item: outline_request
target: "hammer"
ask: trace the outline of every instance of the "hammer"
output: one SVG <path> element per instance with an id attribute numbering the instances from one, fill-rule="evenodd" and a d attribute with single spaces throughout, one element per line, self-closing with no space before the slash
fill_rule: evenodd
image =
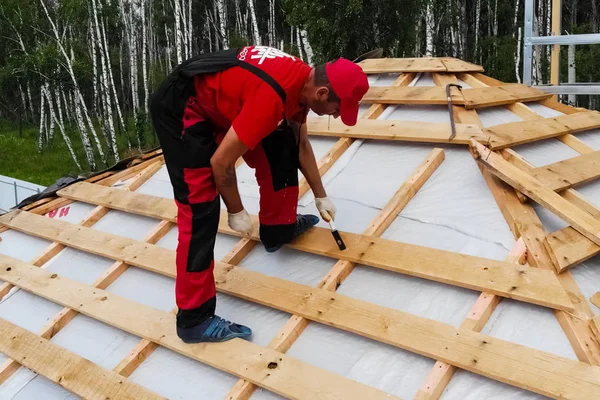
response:
<path id="1" fill-rule="evenodd" d="M 450 83 L 446 85 L 446 91 L 447 101 L 450 117 L 451 129 L 452 131 L 451 135 L 449 139 L 450 141 L 454 138 L 456 134 L 456 130 L 453 113 L 452 105 L 451 92 L 450 94 L 451 88 L 452 86 L 457 87 L 460 91 L 462 88 L 462 86 L 452 83 Z"/>

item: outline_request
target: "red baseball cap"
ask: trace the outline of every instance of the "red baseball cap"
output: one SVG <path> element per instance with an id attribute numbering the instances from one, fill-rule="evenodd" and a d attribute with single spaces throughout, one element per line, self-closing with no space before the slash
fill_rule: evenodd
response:
<path id="1" fill-rule="evenodd" d="M 343 123 L 348 126 L 354 126 L 358 120 L 359 103 L 369 88 L 367 76 L 359 65 L 351 61 L 344 58 L 340 58 L 326 64 L 326 74 L 333 90 L 340 99 L 340 116 Z"/>

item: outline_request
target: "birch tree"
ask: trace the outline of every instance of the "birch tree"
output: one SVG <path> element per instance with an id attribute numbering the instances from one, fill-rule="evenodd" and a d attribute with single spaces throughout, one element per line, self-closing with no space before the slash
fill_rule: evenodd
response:
<path id="1" fill-rule="evenodd" d="M 62 43 L 56 26 L 42 0 L 40 0 L 41 5 L 50 24 L 59 49 L 65 60 L 65 64 L 73 84 L 74 95 L 76 98 L 76 106 L 78 114 L 83 114 L 93 137 L 99 154 L 103 161 L 106 163 L 106 158 L 99 140 L 88 113 L 87 108 L 74 73 L 71 61 Z M 84 148 L 86 148 L 86 154 L 90 168 L 95 169 L 95 165 L 93 152 L 87 153 L 90 150 L 90 146 L 86 146 L 85 141 L 90 141 L 87 138 L 87 133 L 84 125 L 80 124 L 79 126 L 82 137 L 82 142 L 84 142 Z"/>
<path id="2" fill-rule="evenodd" d="M 253 44 L 256 45 L 261 45 L 260 35 L 259 32 L 256 14 L 254 4 L 254 0 L 248 0 L 248 11 L 250 15 L 250 18 L 252 26 Z"/>

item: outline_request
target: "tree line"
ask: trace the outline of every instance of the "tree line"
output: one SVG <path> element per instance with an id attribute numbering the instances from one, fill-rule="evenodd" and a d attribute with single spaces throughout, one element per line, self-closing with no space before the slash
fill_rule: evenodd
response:
<path id="1" fill-rule="evenodd" d="M 74 164 L 81 170 L 94 170 L 119 160 L 125 150 L 148 147 L 148 99 L 153 89 L 174 66 L 195 54 L 251 44 L 274 46 L 314 64 L 341 56 L 351 59 L 380 46 L 386 57 L 452 56 L 483 65 L 487 74 L 506 82 L 519 82 L 522 70 L 522 51 L 524 0 L 146 0 L 0 0 L 0 71 L 0 119 L 39 128 L 38 151 L 42 151 L 53 143 L 55 134 L 64 141 Z M 578 46 L 562 50 L 561 81 L 600 82 L 600 71 L 595 65 L 600 53 L 598 46 Z M 598 32 L 599 23 L 597 0 L 564 0 L 563 5 L 562 34 Z M 537 0 L 535 6 L 534 28 L 539 35 L 549 35 L 551 31 L 551 0 Z M 550 47 L 537 47 L 534 54 L 534 78 L 538 84 L 549 82 Z M 594 108 L 598 105 L 592 96 L 577 96 L 578 105 Z"/>

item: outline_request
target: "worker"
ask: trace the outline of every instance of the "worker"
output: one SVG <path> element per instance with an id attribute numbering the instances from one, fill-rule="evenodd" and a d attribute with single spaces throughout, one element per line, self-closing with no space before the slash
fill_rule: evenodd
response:
<path id="1" fill-rule="evenodd" d="M 161 144 L 177 207 L 178 244 L 176 251 L 176 273 L 175 294 L 178 311 L 176 319 L 177 334 L 185 343 L 214 342 L 251 337 L 251 328 L 215 316 L 216 292 L 213 274 L 214 262 L 213 252 L 220 218 L 221 196 L 227 210 L 229 228 L 247 236 L 253 231 L 252 221 L 240 198 L 235 171 L 236 162 L 241 156 L 255 172 L 260 191 L 259 235 L 266 252 L 274 252 L 318 223 L 319 217 L 312 215 L 297 215 L 298 187 L 298 168 L 302 171 L 315 196 L 316 207 L 323 218 L 335 218 L 336 208 L 326 194 L 307 134 L 306 119 L 309 109 L 319 115 L 339 116 L 344 124 L 351 126 L 356 124 L 360 101 L 369 87 L 366 75 L 357 64 L 342 58 L 312 68 L 298 58 L 268 46 L 249 46 L 241 48 L 201 54 L 178 65 L 153 93 L 150 104 L 153 125 Z"/>

